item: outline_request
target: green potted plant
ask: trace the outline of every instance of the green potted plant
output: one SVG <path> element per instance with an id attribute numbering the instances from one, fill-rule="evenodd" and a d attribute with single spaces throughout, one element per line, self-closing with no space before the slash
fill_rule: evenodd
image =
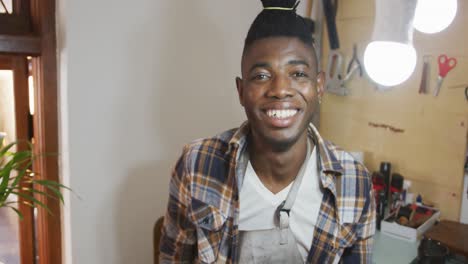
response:
<path id="1" fill-rule="evenodd" d="M 54 181 L 37 179 L 34 172 L 30 168 L 36 158 L 32 150 L 32 145 L 27 141 L 28 146 L 27 150 L 13 151 L 14 146 L 18 146 L 19 142 L 14 142 L 4 146 L 0 137 L 0 208 L 6 207 L 15 211 L 22 220 L 22 214 L 14 205 L 21 202 L 32 207 L 42 207 L 51 213 L 48 207 L 43 203 L 37 199 L 37 196 L 43 196 L 58 199 L 63 203 L 63 197 L 61 191 L 64 188 L 70 190 L 71 189 L 59 183 Z M 12 194 L 22 198 L 21 200 L 17 199 L 8 199 Z M 45 189 L 51 190 L 48 192 L 44 192 Z M 37 188 L 41 186 L 45 188 Z"/>

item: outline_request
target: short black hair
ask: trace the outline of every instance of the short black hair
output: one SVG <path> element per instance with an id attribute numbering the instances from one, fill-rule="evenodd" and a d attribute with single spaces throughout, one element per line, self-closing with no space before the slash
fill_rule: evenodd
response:
<path id="1" fill-rule="evenodd" d="M 314 28 L 314 24 L 312 20 L 307 18 L 302 17 L 296 13 L 296 8 L 299 2 L 295 0 L 261 0 L 264 8 L 257 16 L 250 27 L 244 45 L 244 51 L 257 40 L 272 37 L 296 37 L 308 46 L 313 47 L 314 41 L 312 35 Z"/>

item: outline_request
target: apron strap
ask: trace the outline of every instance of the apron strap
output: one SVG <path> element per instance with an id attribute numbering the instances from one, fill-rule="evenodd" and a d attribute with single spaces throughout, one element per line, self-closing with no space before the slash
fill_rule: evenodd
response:
<path id="1" fill-rule="evenodd" d="M 308 161 L 310 159 L 311 151 L 311 144 L 309 138 L 307 141 L 307 146 L 306 157 L 301 167 L 297 176 L 294 181 L 292 186 L 285 201 L 282 202 L 278 207 L 275 215 L 277 219 L 281 233 L 280 238 L 280 244 L 284 245 L 288 243 L 288 235 L 289 221 L 290 211 L 296 199 L 302 180 L 304 176 Z"/>

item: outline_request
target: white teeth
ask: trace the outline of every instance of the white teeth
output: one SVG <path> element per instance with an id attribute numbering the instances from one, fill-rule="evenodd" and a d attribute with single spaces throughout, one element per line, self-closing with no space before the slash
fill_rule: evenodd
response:
<path id="1" fill-rule="evenodd" d="M 271 109 L 273 110 L 267 110 L 266 112 L 269 117 L 277 118 L 279 119 L 288 118 L 295 115 L 298 111 L 294 109 L 290 109 L 278 110 Z"/>

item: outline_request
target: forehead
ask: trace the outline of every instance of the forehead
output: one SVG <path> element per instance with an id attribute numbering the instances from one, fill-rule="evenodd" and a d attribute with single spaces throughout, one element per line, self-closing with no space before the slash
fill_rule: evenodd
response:
<path id="1" fill-rule="evenodd" d="M 315 61 L 314 49 L 297 38 L 293 37 L 270 37 L 257 40 L 244 50 L 242 61 L 242 67 L 246 66 L 250 64 L 255 63 L 259 61 L 265 61 L 284 58 L 288 57 L 289 58 L 293 57 L 302 59 L 307 61 L 313 65 Z"/>

